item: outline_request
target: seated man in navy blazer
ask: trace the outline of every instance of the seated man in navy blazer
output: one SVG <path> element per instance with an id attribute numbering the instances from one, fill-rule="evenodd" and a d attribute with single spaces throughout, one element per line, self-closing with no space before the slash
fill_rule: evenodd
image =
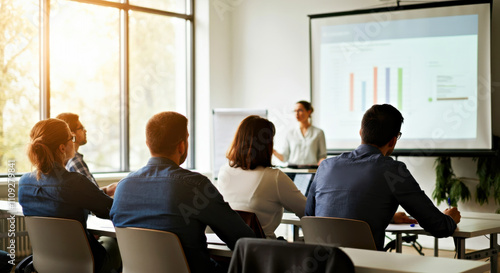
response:
<path id="1" fill-rule="evenodd" d="M 400 204 L 422 227 L 436 237 L 446 237 L 453 234 L 461 217 L 457 208 L 446 209 L 443 213 L 439 211 L 419 186 L 404 163 L 394 160 L 389 156 L 393 151 L 401 135 L 400 129 L 404 119 L 399 111 L 391 105 L 374 105 L 364 114 L 360 132 L 362 143 L 356 150 L 325 160 L 320 164 L 308 195 L 305 214 L 311 216 L 339 217 L 365 221 L 370 225 L 377 249 L 382 250 L 385 236 L 385 230 L 393 217 L 402 216 L 395 213 Z"/>
<path id="2" fill-rule="evenodd" d="M 146 128 L 146 143 L 150 151 L 151 157 L 147 165 L 136 171 L 131 173 L 119 182 L 114 196 L 114 200 L 110 215 L 115 227 L 137 227 L 161 230 L 172 232 L 178 236 L 183 248 L 191 272 L 223 272 L 228 269 L 221 268 L 210 256 L 207 247 L 205 232 L 207 225 L 232 249 L 239 238 L 244 237 L 255 237 L 254 232 L 248 227 L 237 213 L 232 210 L 212 183 L 203 175 L 184 169 L 179 166 L 185 161 L 188 149 L 188 141 L 187 118 L 175 112 L 162 112 L 153 116 L 148 122 Z"/>

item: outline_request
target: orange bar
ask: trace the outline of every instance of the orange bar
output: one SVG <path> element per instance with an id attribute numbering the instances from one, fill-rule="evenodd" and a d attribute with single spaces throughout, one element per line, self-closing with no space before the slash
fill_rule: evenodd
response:
<path id="1" fill-rule="evenodd" d="M 374 92 L 374 104 L 377 104 L 377 98 L 378 92 L 377 87 L 378 83 L 377 81 L 378 75 L 378 71 L 377 67 L 374 67 L 373 74 L 374 72 L 374 90 L 373 88 Z"/>
<path id="2" fill-rule="evenodd" d="M 354 111 L 354 74 L 352 73 L 350 73 L 350 111 Z"/>

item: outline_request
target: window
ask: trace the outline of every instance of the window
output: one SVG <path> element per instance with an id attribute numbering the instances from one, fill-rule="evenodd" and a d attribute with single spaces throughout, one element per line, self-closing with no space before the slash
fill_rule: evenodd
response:
<path id="1" fill-rule="evenodd" d="M 52 118 L 63 112 L 70 112 L 78 114 L 87 131 L 87 144 L 79 148 L 79 152 L 83 153 L 91 171 L 120 171 L 120 89 L 119 66 L 119 11 L 113 8 L 78 3 L 66 1 L 60 1 L 51 6 L 57 11 L 50 14 L 50 112 Z"/>
<path id="2" fill-rule="evenodd" d="M 149 118 L 160 111 L 176 111 L 186 115 L 186 25 L 183 19 L 161 16 L 139 12 L 131 12 L 129 19 L 130 31 L 130 151 L 130 165 L 132 170 L 136 169 L 145 165 L 150 156 L 145 143 L 145 127 Z"/>
<path id="3" fill-rule="evenodd" d="M 38 19 L 38 0 L 4 0 L 0 9 L 0 173 L 7 173 L 7 164 L 9 160 L 16 160 L 15 167 L 16 171 L 30 171 L 30 164 L 25 154 L 25 148 L 30 129 L 39 119 L 39 78 L 38 61 L 39 41 L 38 30 L 39 26 Z"/>
<path id="4" fill-rule="evenodd" d="M 129 0 L 130 4 L 133 5 L 142 6 L 144 7 L 157 9 L 167 11 L 179 13 L 186 13 L 186 0 L 172 0 L 168 1 L 162 0 Z"/>
<path id="5" fill-rule="evenodd" d="M 0 174 L 5 174 L 8 159 L 16 160 L 16 173 L 27 172 L 31 170 L 25 151 L 25 146 L 29 139 L 29 131 L 40 118 L 54 117 L 63 112 L 72 112 L 78 114 L 87 131 L 87 144 L 79 148 L 92 172 L 131 171 L 144 165 L 150 156 L 145 143 L 145 124 L 152 115 L 161 111 L 172 110 L 190 116 L 188 112 L 190 77 L 192 46 L 192 18 L 191 12 L 192 0 L 149 0 L 145 1 L 91 0 L 4 0 L 7 4 L 0 9 L 0 89 L 7 92 L 0 92 Z M 47 3 L 49 7 L 48 23 L 40 23 L 40 11 Z M 49 41 L 49 50 L 45 52 L 39 44 L 44 39 Z M 46 86 L 40 82 L 50 82 Z"/>

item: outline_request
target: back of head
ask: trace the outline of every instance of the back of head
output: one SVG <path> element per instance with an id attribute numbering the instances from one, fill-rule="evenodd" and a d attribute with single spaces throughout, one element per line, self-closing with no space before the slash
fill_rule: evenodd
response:
<path id="1" fill-rule="evenodd" d="M 400 131 L 404 118 L 398 109 L 388 104 L 381 105 L 374 105 L 366 111 L 363 117 L 361 127 L 361 134 L 362 142 L 366 144 L 371 144 L 381 148 L 388 143 L 393 137 L 397 136 Z"/>
<path id="2" fill-rule="evenodd" d="M 149 149 L 152 154 L 170 154 L 174 153 L 177 146 L 181 141 L 185 141 L 187 138 L 187 128 L 188 120 L 184 115 L 171 111 L 165 111 L 157 114 L 150 118 L 146 126 L 146 142 Z"/>
<path id="3" fill-rule="evenodd" d="M 27 148 L 27 154 L 31 163 L 37 168 L 37 179 L 40 179 L 42 173 L 47 174 L 52 171 L 56 162 L 62 163 L 65 157 L 57 150 L 61 144 L 65 145 L 72 136 L 67 124 L 61 120 L 51 118 L 37 122 L 30 132 L 30 142 Z"/>
<path id="4" fill-rule="evenodd" d="M 62 113 L 58 115 L 57 114 L 56 118 L 65 121 L 68 125 L 71 131 L 74 132 L 75 132 L 78 126 L 78 124 L 79 116 L 75 114 L 71 113 Z"/>
<path id="5" fill-rule="evenodd" d="M 227 157 L 231 167 L 239 167 L 245 170 L 253 170 L 259 166 L 268 167 L 272 166 L 271 161 L 273 146 L 273 139 L 275 132 L 274 124 L 268 120 L 255 115 L 246 117 L 240 124 L 230 148 L 227 153 Z"/>

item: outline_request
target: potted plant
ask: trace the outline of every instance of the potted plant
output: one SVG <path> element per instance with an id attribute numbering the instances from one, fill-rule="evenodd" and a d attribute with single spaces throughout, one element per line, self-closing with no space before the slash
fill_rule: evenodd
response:
<path id="1" fill-rule="evenodd" d="M 466 201 L 470 199 L 471 195 L 469 190 L 467 186 L 460 179 L 456 177 L 453 171 L 451 164 L 451 157 L 438 157 L 435 162 L 436 178 L 436 186 L 433 192 L 433 198 L 437 201 L 438 205 L 443 201 L 447 203 L 452 206 L 457 206 L 458 201 Z"/>

